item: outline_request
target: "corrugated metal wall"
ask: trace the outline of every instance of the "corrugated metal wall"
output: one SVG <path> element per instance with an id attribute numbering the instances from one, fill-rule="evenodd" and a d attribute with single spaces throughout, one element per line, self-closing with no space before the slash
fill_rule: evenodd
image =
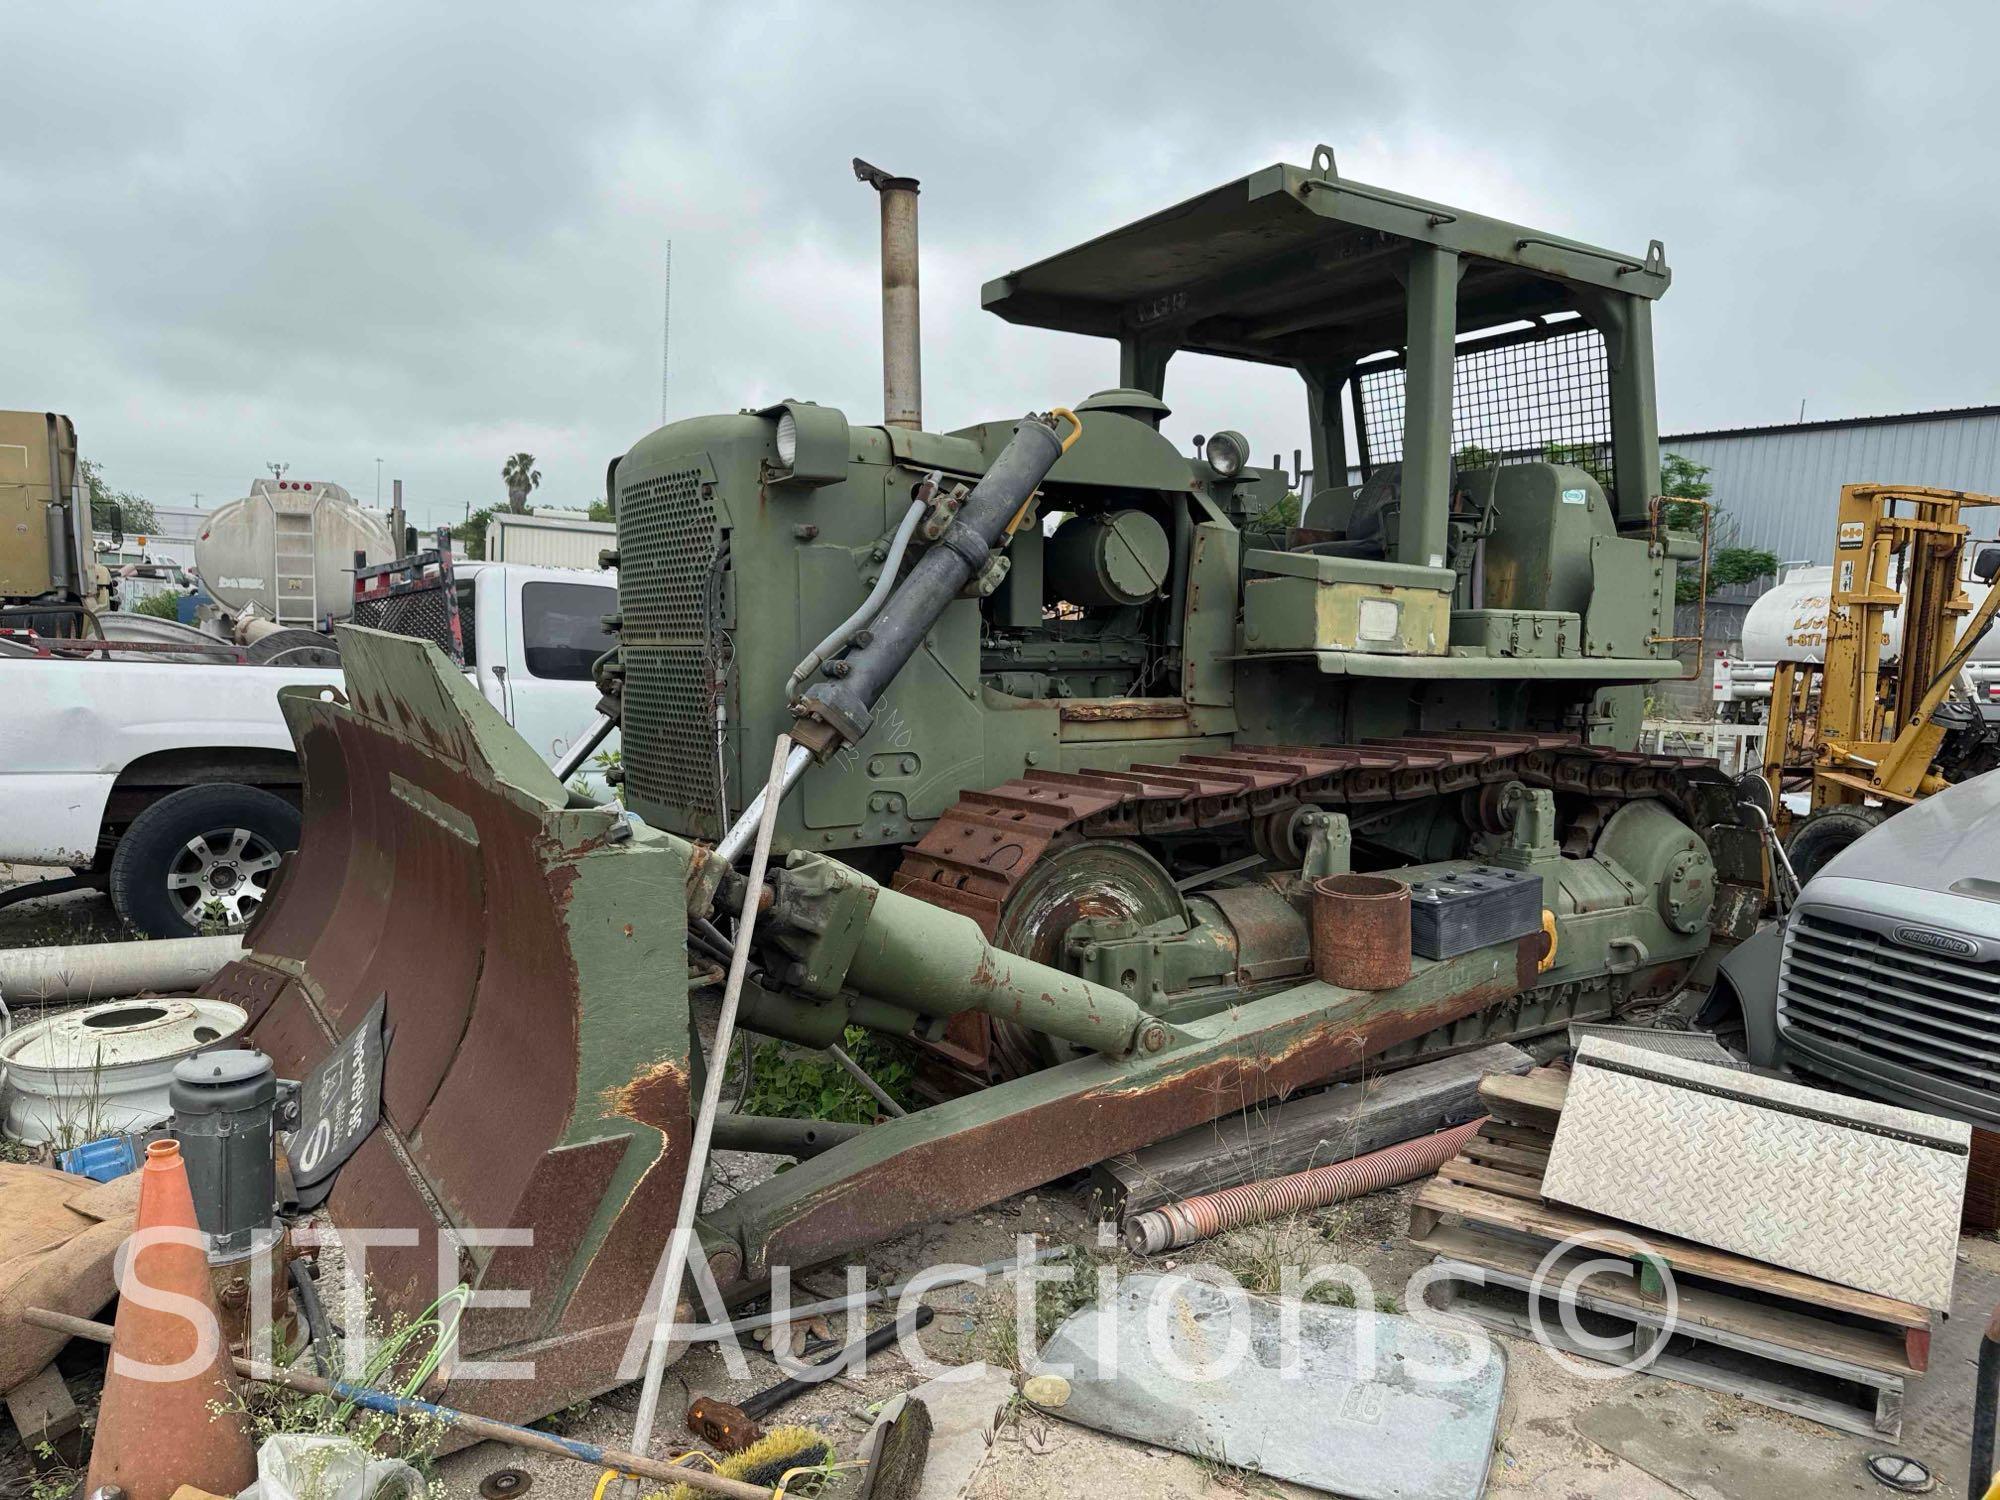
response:
<path id="1" fill-rule="evenodd" d="M 1661 449 L 1708 466 L 1715 499 L 1737 531 L 1733 545 L 1768 549 L 1784 560 L 1833 561 L 1836 497 L 1842 484 L 1865 482 L 1920 484 L 2000 494 L 2000 408 L 1975 408 L 1914 416 L 1662 437 Z M 2000 535 L 2000 507 L 1974 513 L 1975 535 L 1985 539 Z"/>

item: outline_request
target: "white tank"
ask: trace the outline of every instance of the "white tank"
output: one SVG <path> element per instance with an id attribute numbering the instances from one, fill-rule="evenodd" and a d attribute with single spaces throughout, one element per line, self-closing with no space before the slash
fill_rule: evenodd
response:
<path id="1" fill-rule="evenodd" d="M 1794 569 L 1752 603 L 1743 620 L 1740 657 L 1748 662 L 1823 661 L 1829 596 L 1832 583 L 1832 566 L 1813 566 Z M 2000 662 L 2000 624 L 1990 629 L 1972 652 L 1971 662 Z M 1893 658 L 1900 646 L 1901 610 L 1891 617 L 1884 653 L 1885 660 Z M 1965 587 L 1975 610 L 1987 594 L 1987 585 L 1969 580 Z"/>
<path id="2" fill-rule="evenodd" d="M 206 590 L 231 613 L 239 615 L 253 606 L 280 625 L 314 629 L 323 618 L 346 619 L 351 612 L 352 576 L 355 552 L 364 552 L 370 564 L 388 561 L 399 553 L 386 516 L 357 504 L 343 487 L 329 482 L 265 478 L 254 481 L 248 496 L 214 511 L 196 539 L 195 570 Z"/>

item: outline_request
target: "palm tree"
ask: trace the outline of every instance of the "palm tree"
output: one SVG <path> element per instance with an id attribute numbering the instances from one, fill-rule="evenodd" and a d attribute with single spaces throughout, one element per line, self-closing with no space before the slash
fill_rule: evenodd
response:
<path id="1" fill-rule="evenodd" d="M 541 475 L 534 467 L 535 457 L 531 453 L 521 452 L 510 456 L 503 465 L 502 476 L 507 487 L 509 511 L 520 514 L 525 510 L 527 497 L 532 490 L 539 486 Z"/>

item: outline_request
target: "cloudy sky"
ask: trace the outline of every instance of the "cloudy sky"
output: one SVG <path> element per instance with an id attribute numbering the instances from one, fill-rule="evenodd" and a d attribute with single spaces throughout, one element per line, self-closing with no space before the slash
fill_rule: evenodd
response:
<path id="1" fill-rule="evenodd" d="M 923 180 L 926 419 L 936 428 L 1073 399 L 1116 378 L 1111 344 L 1008 327 L 977 309 L 982 280 L 1253 169 L 1332 143 L 1344 174 L 1623 249 L 1663 238 L 1676 281 L 1658 313 L 1662 427 L 1675 431 L 1844 415 L 2000 401 L 2000 327 L 1989 279 L 2000 223 L 1992 58 L 2000 54 L 2000 8 L 1990 4 L 1181 4 L 961 7 L 942 5 L 209 4 L 9 5 L 10 67 L 0 105 L 0 407 L 65 410 L 113 482 L 167 504 L 232 499 L 273 459 L 372 499 L 377 471 L 404 479 L 414 517 L 440 521 L 503 498 L 498 467 L 517 448 L 539 455 L 545 503 L 584 503 L 600 494 L 604 464 L 659 420 L 663 250 L 674 246 L 670 408 L 680 415 L 806 395 L 866 420 L 880 414 L 875 203 L 847 166 L 855 154 Z M 1181 357 L 1168 375 L 1173 435 L 1239 426 L 1262 454 L 1303 442 L 1302 406 L 1291 377 Z"/>

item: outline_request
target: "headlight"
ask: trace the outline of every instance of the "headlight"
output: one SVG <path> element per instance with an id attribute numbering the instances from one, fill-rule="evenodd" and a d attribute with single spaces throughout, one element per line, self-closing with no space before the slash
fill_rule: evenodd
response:
<path id="1" fill-rule="evenodd" d="M 1225 430 L 1216 433 L 1209 440 L 1205 449 L 1206 462 L 1217 477 L 1227 480 L 1235 478 L 1242 470 L 1247 460 L 1248 450 L 1247 440 L 1238 432 Z"/>
<path id="2" fill-rule="evenodd" d="M 777 482 L 815 487 L 846 480 L 850 453 L 850 437 L 846 419 L 837 409 L 799 400 L 787 400 L 759 410 L 757 414 L 774 422 L 774 446 L 777 466 L 770 476 Z"/>

